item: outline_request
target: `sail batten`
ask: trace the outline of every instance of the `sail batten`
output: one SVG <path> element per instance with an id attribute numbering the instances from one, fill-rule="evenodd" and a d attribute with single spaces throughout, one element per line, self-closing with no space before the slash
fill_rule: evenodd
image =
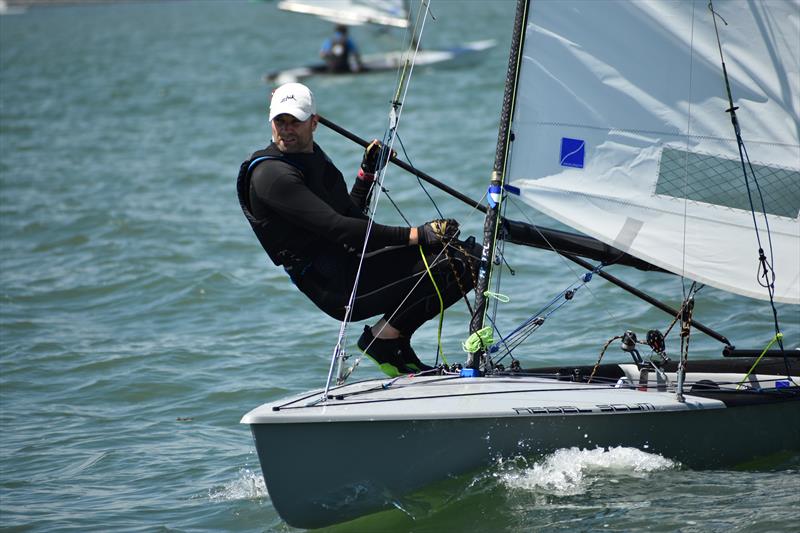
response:
<path id="1" fill-rule="evenodd" d="M 758 277 L 758 232 L 768 257 L 774 258 L 776 301 L 800 304 L 800 1 L 776 2 L 717 1 L 713 4 L 728 24 L 721 32 L 722 47 L 748 158 L 746 179 L 730 117 L 713 22 L 705 0 L 690 2 L 643 0 L 637 2 L 569 0 L 561 2 L 533 2 L 531 6 L 512 126 L 514 134 L 506 175 L 521 192 L 521 198 L 536 209 L 592 237 L 676 274 L 750 298 L 770 298 Z"/>

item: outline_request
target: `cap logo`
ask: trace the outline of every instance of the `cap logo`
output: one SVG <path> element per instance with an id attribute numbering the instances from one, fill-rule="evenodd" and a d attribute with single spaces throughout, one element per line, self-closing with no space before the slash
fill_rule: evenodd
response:
<path id="1" fill-rule="evenodd" d="M 292 95 L 288 95 L 281 99 L 280 103 L 283 103 L 289 100 L 294 100 L 295 102 L 297 101 L 293 94 Z"/>

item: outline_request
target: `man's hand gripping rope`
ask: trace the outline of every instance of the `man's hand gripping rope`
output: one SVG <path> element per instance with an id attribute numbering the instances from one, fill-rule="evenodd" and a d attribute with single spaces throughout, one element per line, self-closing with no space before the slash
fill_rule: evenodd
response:
<path id="1" fill-rule="evenodd" d="M 436 219 L 419 226 L 417 229 L 419 244 L 424 250 L 440 250 L 449 244 L 459 233 L 459 223 L 453 219 Z"/>
<path id="2" fill-rule="evenodd" d="M 389 157 L 384 156 L 384 146 L 379 140 L 375 139 L 365 148 L 357 178 L 369 183 L 373 182 L 377 173 L 381 170 L 388 160 L 397 155 L 394 151 Z"/>

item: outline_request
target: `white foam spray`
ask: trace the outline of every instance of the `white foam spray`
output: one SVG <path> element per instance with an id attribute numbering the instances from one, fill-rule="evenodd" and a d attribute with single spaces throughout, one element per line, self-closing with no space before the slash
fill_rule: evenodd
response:
<path id="1" fill-rule="evenodd" d="M 516 461 L 512 467 L 504 468 L 499 475 L 501 482 L 510 488 L 561 496 L 577 495 L 586 492 L 594 480 L 605 479 L 614 482 L 614 476 L 643 476 L 647 473 L 677 468 L 680 464 L 656 454 L 650 454 L 634 448 L 616 447 L 609 448 L 581 449 L 574 447 L 559 450 L 534 463 L 521 466 Z"/>

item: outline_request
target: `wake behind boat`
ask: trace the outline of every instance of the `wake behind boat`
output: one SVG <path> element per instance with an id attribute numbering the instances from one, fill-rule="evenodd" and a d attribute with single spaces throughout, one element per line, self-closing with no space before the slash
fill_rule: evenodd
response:
<path id="1" fill-rule="evenodd" d="M 501 457 L 538 457 L 561 448 L 632 447 L 673 459 L 691 468 L 729 467 L 778 454 L 800 452 L 800 392 L 798 339 L 784 339 L 781 321 L 797 319 L 796 307 L 788 318 L 779 315 L 777 302 L 800 305 L 800 99 L 799 2 L 744 3 L 737 0 L 603 2 L 519 0 L 487 206 L 468 201 L 485 212 L 483 249 L 464 368 L 450 366 L 411 376 L 345 383 L 358 363 L 337 348 L 331 368 L 338 364 L 338 374 L 319 389 L 257 407 L 241 420 L 251 428 L 269 495 L 282 518 L 295 527 L 322 527 L 397 505 L 409 494 L 432 483 L 481 468 Z M 625 289 L 673 317 L 665 333 L 654 328 L 638 336 L 629 330 L 612 339 L 597 339 L 598 364 L 538 368 L 527 363 L 522 343 L 550 324 L 553 314 L 587 292 L 580 289 L 598 275 Z M 584 268 L 574 282 L 520 324 L 504 325 L 487 299 L 502 292 L 499 284 L 505 244 L 528 245 L 553 251 Z M 747 312 L 768 313 L 775 324 L 760 346 L 745 349 L 702 323 L 694 302 L 702 300 L 704 284 L 752 299 Z M 674 309 L 619 280 L 607 270 L 629 265 L 662 277 L 666 271 L 680 277 L 679 306 Z M 505 218 L 505 207 L 517 199 L 583 233 L 550 230 Z M 690 338 L 701 333 L 720 341 L 724 358 L 690 352 Z M 601 360 L 612 342 L 631 355 L 630 364 L 607 364 Z M 550 348 L 549 360 L 586 357 L 561 346 Z M 727 24 L 717 32 L 717 17 Z M 414 464 L 401 463 L 411 454 Z"/>

